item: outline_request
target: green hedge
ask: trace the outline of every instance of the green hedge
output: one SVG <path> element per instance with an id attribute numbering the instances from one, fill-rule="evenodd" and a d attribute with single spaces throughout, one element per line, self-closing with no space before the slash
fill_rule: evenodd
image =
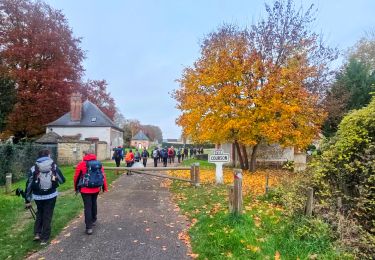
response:
<path id="1" fill-rule="evenodd" d="M 39 151 L 45 148 L 49 149 L 51 153 L 51 157 L 55 160 L 57 159 L 57 146 L 53 145 L 42 145 L 31 143 L 27 143 L 23 144 L 16 144 L 18 145 L 10 144 L 0 144 L 0 185 L 5 183 L 5 179 L 6 173 L 13 173 L 13 180 L 16 181 L 24 177 L 30 167 L 34 164 L 37 157 Z"/>

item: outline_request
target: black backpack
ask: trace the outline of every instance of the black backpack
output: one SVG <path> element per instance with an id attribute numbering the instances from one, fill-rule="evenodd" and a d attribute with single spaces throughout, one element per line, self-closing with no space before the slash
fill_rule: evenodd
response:
<path id="1" fill-rule="evenodd" d="M 86 164 L 87 172 L 85 173 L 81 173 L 81 178 L 80 178 L 78 186 L 79 188 L 84 187 L 92 188 L 97 187 L 102 187 L 104 184 L 104 176 L 102 172 L 102 165 L 100 161 L 94 160 L 90 160 L 92 161 L 87 161 Z"/>

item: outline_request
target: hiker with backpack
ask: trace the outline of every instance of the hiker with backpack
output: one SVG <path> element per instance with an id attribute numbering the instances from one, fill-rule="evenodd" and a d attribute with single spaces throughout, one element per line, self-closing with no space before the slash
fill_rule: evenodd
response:
<path id="1" fill-rule="evenodd" d="M 131 148 L 127 154 L 126 153 L 125 162 L 126 160 L 127 167 L 131 167 L 134 163 L 134 155 Z"/>
<path id="2" fill-rule="evenodd" d="M 97 198 L 101 188 L 103 192 L 107 192 L 108 188 L 105 174 L 104 169 L 100 161 L 98 161 L 95 154 L 91 151 L 85 151 L 84 154 L 83 160 L 78 164 L 75 170 L 74 181 L 74 188 L 76 192 L 80 192 L 83 200 L 84 206 L 84 214 L 85 218 L 86 234 L 91 235 L 93 232 L 93 228 L 96 224 L 97 218 Z"/>
<path id="3" fill-rule="evenodd" d="M 38 158 L 33 166 L 29 169 L 26 185 L 25 208 L 31 208 L 31 201 L 34 200 L 37 207 L 36 217 L 34 225 L 34 241 L 40 241 L 41 246 L 47 244 L 51 233 L 51 223 L 56 200 L 58 194 L 57 187 L 66 181 L 62 173 L 55 163 L 50 157 L 50 153 L 48 149 L 39 150 Z"/>
<path id="4" fill-rule="evenodd" d="M 145 168 L 147 164 L 147 160 L 149 156 L 149 153 L 146 148 L 144 148 L 141 155 L 142 159 L 142 161 Z"/>
<path id="5" fill-rule="evenodd" d="M 135 162 L 140 162 L 141 156 L 141 155 L 138 150 L 139 149 L 136 149 L 134 154 L 134 158 Z"/>
<path id="6" fill-rule="evenodd" d="M 182 154 L 181 148 L 178 148 L 177 153 L 178 163 L 182 162 L 181 161 L 181 157 L 182 155 L 181 152 Z"/>
<path id="7" fill-rule="evenodd" d="M 118 148 L 114 148 L 114 152 L 112 158 L 113 159 L 115 160 L 116 166 L 117 167 L 121 166 L 120 165 L 121 160 L 123 160 L 123 148 L 122 150 L 121 146 L 116 147 Z"/>
<path id="8" fill-rule="evenodd" d="M 167 167 L 168 155 L 168 149 L 166 146 L 165 148 L 161 150 L 161 155 L 163 163 L 163 166 L 166 167 Z"/>
<path id="9" fill-rule="evenodd" d="M 157 165 L 160 155 L 159 151 L 157 147 L 156 146 L 152 152 L 152 157 L 154 160 L 154 167 L 157 167 Z"/>

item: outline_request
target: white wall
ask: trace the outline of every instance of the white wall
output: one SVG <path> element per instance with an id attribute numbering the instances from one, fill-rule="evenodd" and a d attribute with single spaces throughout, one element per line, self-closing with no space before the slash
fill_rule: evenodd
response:
<path id="1" fill-rule="evenodd" d="M 123 146 L 123 133 L 120 131 L 112 128 L 111 131 L 111 142 L 108 143 L 110 148 L 111 151 L 113 147 Z"/>
<path id="2" fill-rule="evenodd" d="M 85 140 L 85 138 L 97 138 L 101 141 L 107 142 L 107 158 L 110 159 L 112 154 L 112 148 L 123 145 L 123 135 L 121 131 L 114 129 L 110 127 L 58 127 L 48 127 L 46 131 L 47 133 L 52 130 L 61 136 L 65 135 L 65 136 L 81 134 L 81 140 Z"/>

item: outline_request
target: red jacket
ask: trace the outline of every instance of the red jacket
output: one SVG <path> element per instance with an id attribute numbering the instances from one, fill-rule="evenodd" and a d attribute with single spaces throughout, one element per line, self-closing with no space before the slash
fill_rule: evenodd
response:
<path id="1" fill-rule="evenodd" d="M 83 161 L 82 161 L 76 166 L 74 178 L 74 187 L 76 191 L 79 178 L 81 174 L 82 173 L 86 173 L 87 171 L 86 165 L 86 161 L 96 160 L 96 155 L 92 154 L 88 154 L 84 156 Z M 99 187 L 91 188 L 86 187 L 82 187 L 80 190 L 81 193 L 96 193 L 100 192 L 100 188 Z M 102 170 L 104 178 L 104 187 L 103 191 L 105 192 L 109 190 L 108 189 L 105 172 L 104 173 L 104 169 L 102 166 Z"/>

